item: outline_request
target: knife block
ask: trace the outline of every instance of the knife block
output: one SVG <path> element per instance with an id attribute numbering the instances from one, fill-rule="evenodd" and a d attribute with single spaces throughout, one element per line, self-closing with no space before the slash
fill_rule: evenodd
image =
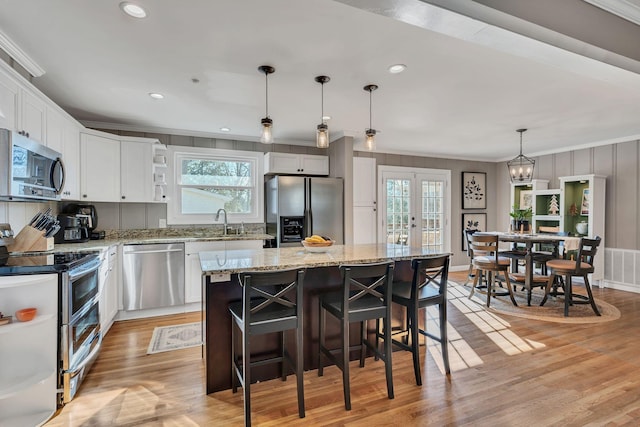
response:
<path id="1" fill-rule="evenodd" d="M 52 237 L 46 238 L 44 230 L 38 230 L 28 225 L 27 224 L 14 238 L 14 243 L 7 246 L 8 250 L 11 252 L 23 252 L 48 251 L 54 249 L 54 238 Z"/>

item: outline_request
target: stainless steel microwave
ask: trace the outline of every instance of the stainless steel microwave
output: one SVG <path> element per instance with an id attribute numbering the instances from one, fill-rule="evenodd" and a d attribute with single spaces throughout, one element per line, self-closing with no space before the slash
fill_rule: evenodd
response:
<path id="1" fill-rule="evenodd" d="M 15 131 L 0 128 L 0 200 L 17 201 L 50 200 L 57 201 L 61 199 L 61 193 L 64 183 L 64 168 L 61 158 L 61 154 Z"/>

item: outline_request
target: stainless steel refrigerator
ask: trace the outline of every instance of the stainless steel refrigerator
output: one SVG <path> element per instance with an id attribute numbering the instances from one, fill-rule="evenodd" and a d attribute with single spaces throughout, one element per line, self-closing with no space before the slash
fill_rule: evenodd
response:
<path id="1" fill-rule="evenodd" d="M 284 246 L 299 246 L 301 240 L 308 236 L 315 234 L 331 238 L 338 244 L 342 244 L 344 240 L 343 180 L 339 178 L 307 177 L 295 176 L 272 176 L 265 184 L 265 206 L 266 232 L 277 237 L 273 243 L 279 247 Z"/>

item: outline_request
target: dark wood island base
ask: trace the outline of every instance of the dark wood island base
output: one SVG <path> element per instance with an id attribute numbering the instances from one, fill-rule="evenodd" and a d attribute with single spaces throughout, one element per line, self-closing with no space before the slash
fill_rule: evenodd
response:
<path id="1" fill-rule="evenodd" d="M 330 248 L 334 251 L 362 247 L 366 249 L 380 249 L 380 254 L 374 257 L 364 256 L 352 260 L 353 255 L 327 257 L 327 254 L 306 254 L 297 248 L 263 249 L 262 252 L 275 251 L 294 251 L 293 255 L 302 252 L 301 264 L 289 263 L 282 265 L 268 265 L 257 263 L 240 268 L 229 265 L 226 271 L 222 267 L 211 268 L 212 264 L 206 259 L 216 259 L 213 251 L 200 253 L 203 270 L 203 282 L 205 298 L 205 336 L 206 390 L 207 394 L 231 388 L 231 319 L 228 310 L 229 302 L 241 299 L 241 289 L 238 282 L 237 273 L 254 269 L 265 270 L 284 269 L 300 267 L 306 270 L 304 281 L 304 370 L 317 369 L 318 359 L 318 295 L 323 292 L 337 289 L 342 283 L 338 268 L 338 264 L 375 262 L 387 259 L 395 260 L 394 280 L 411 280 L 411 258 L 419 256 L 429 256 L 438 254 L 421 249 L 387 247 L 387 245 L 355 245 Z M 276 334 L 252 337 L 252 353 L 270 355 L 279 350 L 280 342 Z M 279 365 L 267 365 L 252 369 L 252 379 L 261 381 L 279 377 Z M 327 342 L 330 348 L 339 348 L 339 323 L 328 320 L 327 325 Z M 351 324 L 350 335 L 352 345 L 358 344 L 360 337 L 359 324 Z M 210 273 L 217 276 L 224 272 L 229 272 L 228 281 L 222 282 L 212 282 Z M 375 331 L 375 323 L 371 321 L 368 330 L 371 340 Z M 232 252 L 248 252 L 246 251 L 227 251 L 226 259 L 234 258 Z M 359 358 L 358 352 L 353 352 L 351 356 L 352 360 Z M 292 336 L 288 341 L 293 345 L 295 341 Z M 274 257 L 281 260 L 282 256 Z"/>

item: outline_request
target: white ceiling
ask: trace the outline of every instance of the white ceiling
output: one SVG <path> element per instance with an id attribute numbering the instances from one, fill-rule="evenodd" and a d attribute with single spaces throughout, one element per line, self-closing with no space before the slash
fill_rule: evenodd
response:
<path id="1" fill-rule="evenodd" d="M 118 0 L 0 0 L 0 30 L 46 72 L 33 83 L 78 120 L 97 126 L 188 134 L 257 141 L 265 108 L 265 78 L 256 68 L 265 63 L 277 69 L 269 78 L 269 113 L 274 122 L 275 142 L 314 145 L 315 127 L 320 121 L 320 86 L 313 77 L 323 74 L 332 78 L 324 87 L 324 112 L 332 117 L 328 124 L 333 139 L 343 134 L 354 136 L 358 150 L 369 122 L 369 97 L 362 87 L 373 82 L 381 87 L 373 95 L 373 127 L 378 130 L 377 151 L 494 161 L 515 157 L 518 151 L 518 128 L 529 128 L 523 139 L 525 154 L 532 155 L 640 138 L 640 75 L 542 43 L 417 0 L 336 1 L 326 0 L 138 0 L 147 9 L 148 17 L 140 21 L 122 14 Z M 404 62 L 409 68 L 402 74 L 387 73 L 388 65 Z M 151 100 L 149 92 L 164 93 L 164 100 Z M 220 127 L 230 127 L 230 133 L 221 132 Z"/>

